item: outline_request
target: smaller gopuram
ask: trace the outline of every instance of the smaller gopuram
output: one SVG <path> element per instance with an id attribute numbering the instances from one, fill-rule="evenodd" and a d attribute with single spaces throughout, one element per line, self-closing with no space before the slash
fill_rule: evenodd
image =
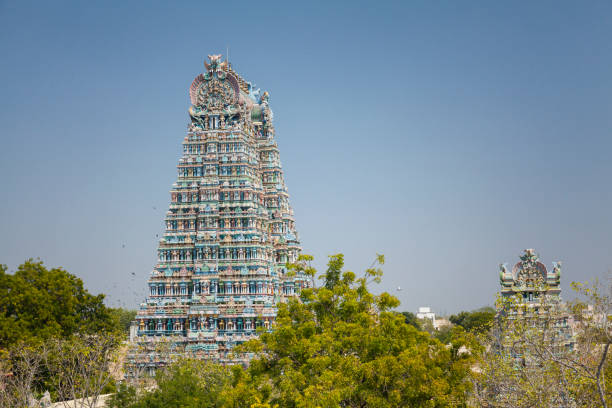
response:
<path id="1" fill-rule="evenodd" d="M 540 260 L 534 249 L 525 249 L 518 262 L 514 265 L 511 271 L 507 269 L 506 264 L 500 264 L 500 273 L 501 295 L 497 313 L 507 319 L 507 323 L 518 322 L 523 322 L 542 338 L 546 337 L 548 341 L 553 342 L 556 350 L 572 350 L 574 342 L 566 306 L 561 297 L 561 262 L 554 262 L 552 270 L 548 270 Z M 541 336 L 544 332 L 545 336 Z"/>
<path id="2" fill-rule="evenodd" d="M 545 293 L 549 295 L 560 299 L 560 294 L 561 262 L 554 262 L 552 271 L 548 271 L 545 265 L 539 261 L 539 257 L 536 253 L 534 249 L 525 249 L 523 254 L 519 260 L 509 272 L 505 264 L 500 264 L 500 272 L 501 294 L 505 297 L 509 297 L 517 295 L 521 295 L 525 302 L 534 302 L 541 294 Z"/>

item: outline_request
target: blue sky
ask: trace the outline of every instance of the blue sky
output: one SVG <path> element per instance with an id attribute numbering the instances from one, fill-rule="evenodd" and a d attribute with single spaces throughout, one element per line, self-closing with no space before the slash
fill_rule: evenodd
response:
<path id="1" fill-rule="evenodd" d="M 109 304 L 135 306 L 144 296 L 145 282 L 155 262 L 157 235 L 163 233 L 163 221 L 187 124 L 188 86 L 202 68 L 206 54 L 230 52 L 230 60 L 238 73 L 270 93 L 281 156 L 304 251 L 314 255 L 322 267 L 328 254 L 344 252 L 350 269 L 360 273 L 379 251 L 388 257 L 382 287 L 397 295 L 406 311 L 427 304 L 443 314 L 492 304 L 498 287 L 498 263 L 515 263 L 523 248 L 535 247 L 544 262 L 563 261 L 563 282 L 566 298 L 570 281 L 605 277 L 612 266 L 612 6 L 611 2 L 453 2 L 153 2 L 0 2 L 0 179 L 3 194 L 0 203 L 0 261 L 13 269 L 28 257 L 40 257 L 48 266 L 62 266 L 83 279 L 90 291 L 107 293 Z"/>

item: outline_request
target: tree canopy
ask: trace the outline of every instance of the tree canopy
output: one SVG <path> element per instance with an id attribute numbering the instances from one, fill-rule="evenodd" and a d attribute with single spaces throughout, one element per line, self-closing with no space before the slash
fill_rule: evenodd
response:
<path id="1" fill-rule="evenodd" d="M 181 359 L 170 366 L 165 370 L 159 370 L 156 375 L 156 382 L 157 386 L 155 390 L 138 397 L 134 389 L 124 386 L 120 386 L 119 391 L 106 403 L 109 408 L 121 408 L 125 407 L 136 408 L 157 408 L 178 407 L 185 408 L 218 407 L 223 398 L 223 393 L 226 388 L 231 387 L 231 372 L 229 368 L 205 361 L 185 359 Z"/>
<path id="2" fill-rule="evenodd" d="M 421 330 L 421 326 L 419 320 L 414 313 L 406 311 L 400 313 L 404 316 L 405 322 L 405 323 L 411 325 L 416 328 L 416 329 Z"/>
<path id="3" fill-rule="evenodd" d="M 93 333 L 117 329 L 118 319 L 114 319 L 110 311 L 103 303 L 104 295 L 92 295 L 84 288 L 82 280 L 60 268 L 47 269 L 40 261 L 29 260 L 19 266 L 14 274 L 8 274 L 6 266 L 0 264 L 0 347 L 7 347 L 20 341 L 32 341 L 38 339 L 48 339 L 53 337 L 66 338 L 76 333 Z"/>
<path id="4" fill-rule="evenodd" d="M 464 398 L 467 389 L 468 357 L 461 355 L 405 322 L 405 317 L 391 311 L 400 304 L 397 299 L 385 292 L 375 296 L 368 289 L 368 282 L 380 280 L 382 273 L 380 266 L 385 260 L 381 257 L 360 277 L 349 271 L 342 271 L 344 264 L 342 255 L 330 256 L 327 272 L 323 275 L 324 287 L 303 290 L 300 297 L 280 306 L 274 330 L 247 345 L 260 356 L 251 362 L 249 373 L 256 388 L 269 384 L 274 385 L 269 401 L 283 407 L 392 407 L 401 406 L 444 407 Z M 310 259 L 301 257 L 302 264 L 293 265 L 297 269 L 310 270 L 306 262 Z"/>
<path id="5" fill-rule="evenodd" d="M 485 333 L 490 329 L 493 323 L 496 313 L 495 309 L 491 307 L 485 307 L 469 312 L 463 311 L 456 315 L 452 315 L 449 317 L 449 321 L 454 324 L 462 327 L 467 331 L 478 333 Z"/>
<path id="6" fill-rule="evenodd" d="M 137 311 L 130 309 L 120 308 L 109 308 L 113 326 L 119 331 L 125 335 L 129 334 L 129 330 L 132 322 L 135 318 Z"/>

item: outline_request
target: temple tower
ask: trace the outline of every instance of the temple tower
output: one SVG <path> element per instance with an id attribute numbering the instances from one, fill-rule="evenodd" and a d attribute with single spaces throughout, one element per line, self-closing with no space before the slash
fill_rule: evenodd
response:
<path id="1" fill-rule="evenodd" d="M 532 249 L 526 249 L 510 272 L 505 264 L 501 264 L 499 273 L 501 288 L 501 296 L 498 305 L 498 312 L 505 319 L 506 323 L 512 325 L 514 321 L 522 323 L 514 327 L 531 327 L 531 335 L 536 335 L 539 341 L 546 342 L 560 352 L 570 351 L 573 347 L 574 341 L 569 314 L 566 306 L 561 297 L 561 262 L 553 262 L 553 268 L 549 271 L 544 264 L 540 262 L 538 254 Z"/>
<path id="2" fill-rule="evenodd" d="M 533 249 L 525 249 L 524 254 L 520 257 L 520 261 L 515 264 L 511 272 L 507 270 L 505 264 L 500 264 L 500 274 L 501 294 L 505 297 L 509 297 L 519 295 L 526 302 L 534 302 L 544 293 L 556 299 L 560 299 L 560 292 L 561 262 L 554 263 L 552 271 L 548 271 L 545 265 L 539 261 L 539 257 Z"/>
<path id="3" fill-rule="evenodd" d="M 157 263 L 148 282 L 149 294 L 136 316 L 137 333 L 135 342 L 146 347 L 165 337 L 185 353 L 226 363 L 237 362 L 228 358 L 230 348 L 255 336 L 257 328 L 270 329 L 277 312 L 276 304 L 299 294 L 300 290 L 312 284 L 304 274 L 287 274 L 286 263 L 295 261 L 300 251 L 298 236 L 281 165 L 269 103 L 269 94 L 254 88 L 233 70 L 231 66 L 218 55 L 209 55 L 209 62 L 205 62 L 205 72 L 196 77 L 189 90 L 192 105 L 189 109 L 190 121 L 187 134 L 183 141 L 183 154 L 178 163 L 178 177 L 170 192 L 171 199 L 166 218 L 166 230 L 159 242 Z M 151 358 L 151 365 L 164 363 L 155 359 Z"/>

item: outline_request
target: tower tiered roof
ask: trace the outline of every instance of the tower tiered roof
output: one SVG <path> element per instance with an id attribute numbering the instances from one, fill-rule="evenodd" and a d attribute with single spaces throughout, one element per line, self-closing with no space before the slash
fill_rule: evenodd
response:
<path id="1" fill-rule="evenodd" d="M 296 295 L 311 283 L 304 274 L 287 274 L 286 263 L 295 261 L 300 251 L 299 241 L 284 179 L 278 147 L 275 140 L 268 93 L 255 89 L 232 69 L 219 55 L 210 55 L 204 72 L 195 78 L 189 90 L 192 105 L 189 109 L 190 122 L 183 143 L 183 154 L 178 163 L 178 177 L 170 192 L 171 199 L 166 218 L 166 230 L 159 242 L 157 263 L 148 282 L 149 294 L 136 316 L 137 332 L 135 342 L 145 346 L 164 338 L 171 338 L 173 343 L 192 355 L 230 363 L 228 354 L 232 347 L 256 336 L 257 327 L 271 328 L 276 315 L 276 304 Z M 162 359 L 151 360 L 146 353 L 132 353 L 133 363 L 162 364 Z"/>

